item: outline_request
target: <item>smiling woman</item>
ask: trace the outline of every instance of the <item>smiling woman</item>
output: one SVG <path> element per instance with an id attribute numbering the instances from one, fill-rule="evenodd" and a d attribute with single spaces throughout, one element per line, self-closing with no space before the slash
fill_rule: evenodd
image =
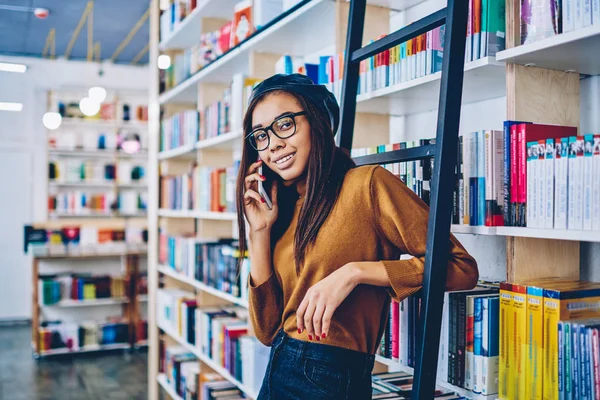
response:
<path id="1" fill-rule="evenodd" d="M 255 88 L 244 121 L 245 141 L 237 187 L 240 248 L 243 253 L 248 246 L 251 263 L 249 294 L 250 317 L 257 337 L 264 344 L 272 346 L 270 360 L 258 399 L 310 398 L 315 399 L 367 399 L 371 397 L 371 373 L 374 363 L 374 354 L 383 333 L 391 299 L 401 300 L 418 291 L 422 284 L 427 230 L 428 209 L 425 203 L 388 171 L 378 166 L 357 167 L 344 151 L 335 146 L 334 134 L 337 130 L 339 109 L 334 96 L 323 85 L 315 85 L 306 75 L 274 75 Z M 475 285 L 478 275 L 477 264 L 456 239 L 451 237 L 447 284 L 448 290 L 469 289 Z M 268 207 L 258 188 L 262 184 L 272 200 L 272 207 Z M 400 254 L 410 254 L 414 258 L 399 260 Z M 249 243 L 246 243 L 246 220 L 249 225 Z"/>

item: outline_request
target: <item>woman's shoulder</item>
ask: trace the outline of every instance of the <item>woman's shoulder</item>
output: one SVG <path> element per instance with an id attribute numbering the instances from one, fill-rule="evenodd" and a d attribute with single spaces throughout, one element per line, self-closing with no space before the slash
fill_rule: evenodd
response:
<path id="1" fill-rule="evenodd" d="M 379 165 L 367 165 L 363 166 L 360 166 L 350 169 L 347 173 L 344 184 L 347 184 L 353 186 L 365 186 L 369 187 L 374 184 L 376 185 L 382 181 L 386 181 L 392 178 L 398 178 L 391 173 L 391 172 Z"/>

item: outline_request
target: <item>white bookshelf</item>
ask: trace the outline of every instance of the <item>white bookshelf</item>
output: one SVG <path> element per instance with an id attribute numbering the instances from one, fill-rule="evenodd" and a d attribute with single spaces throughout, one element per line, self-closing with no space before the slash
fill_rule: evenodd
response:
<path id="1" fill-rule="evenodd" d="M 166 160 L 178 158 L 179 159 L 195 159 L 196 156 L 195 151 L 195 147 L 194 143 L 189 145 L 181 146 L 173 149 L 165 150 L 159 153 L 158 158 L 160 160 Z"/>
<path id="2" fill-rule="evenodd" d="M 58 355 L 69 354 L 86 353 L 100 351 L 119 350 L 123 350 L 130 349 L 130 345 L 127 343 L 115 343 L 117 344 L 99 345 L 93 345 L 85 346 L 77 350 L 73 350 L 65 348 L 53 349 L 40 352 L 39 356 L 45 356 Z"/>
<path id="3" fill-rule="evenodd" d="M 171 327 L 163 325 L 159 325 L 159 328 L 166 334 L 197 357 L 202 362 L 238 388 L 245 394 L 252 399 L 257 399 L 257 394 L 250 390 L 241 382 L 236 379 L 223 367 L 203 353 L 199 348 L 189 343 L 174 330 Z"/>
<path id="4" fill-rule="evenodd" d="M 208 220 L 212 220 L 235 221 L 237 218 L 237 214 L 230 212 L 208 212 L 193 210 L 179 210 L 160 209 L 158 212 L 158 216 L 162 217 L 177 218 L 191 218 Z"/>
<path id="5" fill-rule="evenodd" d="M 158 272 L 171 278 L 194 287 L 195 288 L 209 294 L 245 308 L 248 308 L 248 301 L 245 300 L 207 285 L 195 279 L 186 276 L 165 265 L 158 265 Z"/>
<path id="6" fill-rule="evenodd" d="M 231 150 L 235 147 L 241 145 L 241 142 L 243 134 L 241 131 L 236 131 L 227 133 L 203 140 L 199 141 L 195 144 L 195 148 L 199 150 Z"/>
<path id="7" fill-rule="evenodd" d="M 160 95 L 159 100 L 160 104 L 181 103 L 192 103 L 197 101 L 198 89 L 198 83 L 229 83 L 233 75 L 237 73 L 247 73 L 249 66 L 249 56 L 251 52 L 264 52 L 278 54 L 288 54 L 297 56 L 308 55 L 329 45 L 334 45 L 334 31 L 335 11 L 334 3 L 330 0 L 312 0 L 275 23 L 268 28 L 257 33 L 251 38 L 245 41 L 190 77 L 173 88 Z M 300 41 L 298 32 L 304 32 Z M 312 29 L 304 29 L 309 25 Z M 232 8 L 229 14 L 233 14 Z"/>
<path id="8" fill-rule="evenodd" d="M 108 129 L 117 128 L 147 128 L 147 121 L 142 121 L 132 120 L 128 121 L 114 120 L 105 120 L 94 118 L 67 118 L 62 118 L 61 127 L 76 128 L 74 127 L 83 128 Z"/>
<path id="9" fill-rule="evenodd" d="M 231 19 L 232 11 L 238 0 L 198 0 L 195 9 L 168 34 L 161 40 L 158 46 L 160 50 L 185 49 L 197 44 L 197 34 L 202 31 L 202 19 L 207 18 Z"/>
<path id="10" fill-rule="evenodd" d="M 452 225 L 451 228 L 452 233 L 459 234 L 487 235 L 492 236 L 506 236 L 530 238 L 548 239 L 574 241 L 591 242 L 600 242 L 600 231 L 594 231 L 573 230 L 551 229 L 545 229 L 522 227 L 499 226 L 497 227 L 475 226 L 463 225 Z"/>
<path id="11" fill-rule="evenodd" d="M 564 71 L 573 71 L 583 74 L 596 75 L 600 74 L 600 33 L 600 25 L 593 25 L 588 27 L 550 37 L 546 39 L 531 43 L 514 47 L 498 53 L 497 60 L 512 63 Z"/>
<path id="12" fill-rule="evenodd" d="M 392 115 L 397 116 L 419 113 L 436 109 L 438 105 L 441 80 L 441 71 L 433 74 L 428 75 L 359 95 L 357 99 L 357 112 Z M 499 62 L 493 57 L 487 57 L 465 64 L 465 69 L 462 100 L 464 104 L 476 102 L 504 96 L 506 92 L 505 69 L 504 64 Z"/>

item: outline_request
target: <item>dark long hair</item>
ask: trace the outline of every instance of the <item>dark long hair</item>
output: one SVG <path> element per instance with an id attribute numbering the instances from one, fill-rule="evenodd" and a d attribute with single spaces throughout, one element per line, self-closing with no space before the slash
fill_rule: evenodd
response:
<path id="1" fill-rule="evenodd" d="M 356 166 L 347 151 L 336 146 L 329 119 L 324 111 L 299 94 L 288 92 L 284 92 L 293 96 L 305 112 L 310 125 L 311 147 L 306 174 L 306 195 L 298 219 L 294 240 L 294 254 L 296 271 L 298 274 L 307 249 L 316 239 L 318 233 L 333 207 L 339 194 L 346 173 Z M 273 251 L 274 245 L 288 228 L 292 218 L 295 204 L 298 197 L 295 187 L 284 187 L 281 177 L 263 164 L 263 174 L 269 183 L 278 180 L 278 200 L 279 210 L 278 217 L 271 230 L 271 251 Z M 236 186 L 236 202 L 239 232 L 240 262 L 247 249 L 246 224 L 244 216 L 244 180 L 250 165 L 258 160 L 258 153 L 245 139 Z M 243 121 L 244 137 L 252 131 L 252 114 L 256 106 L 268 97 L 279 92 L 272 92 L 252 101 L 249 105 Z"/>

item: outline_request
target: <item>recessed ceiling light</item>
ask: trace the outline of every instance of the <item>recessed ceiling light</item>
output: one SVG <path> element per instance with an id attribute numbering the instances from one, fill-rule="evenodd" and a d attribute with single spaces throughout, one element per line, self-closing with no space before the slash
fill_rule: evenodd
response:
<path id="1" fill-rule="evenodd" d="M 0 71 L 9 72 L 22 73 L 26 72 L 27 68 L 27 66 L 23 64 L 8 63 L 0 62 Z"/>
<path id="2" fill-rule="evenodd" d="M 22 111 L 23 107 L 23 103 L 7 102 L 0 102 L 0 110 L 3 111 L 14 111 L 18 112 Z"/>

